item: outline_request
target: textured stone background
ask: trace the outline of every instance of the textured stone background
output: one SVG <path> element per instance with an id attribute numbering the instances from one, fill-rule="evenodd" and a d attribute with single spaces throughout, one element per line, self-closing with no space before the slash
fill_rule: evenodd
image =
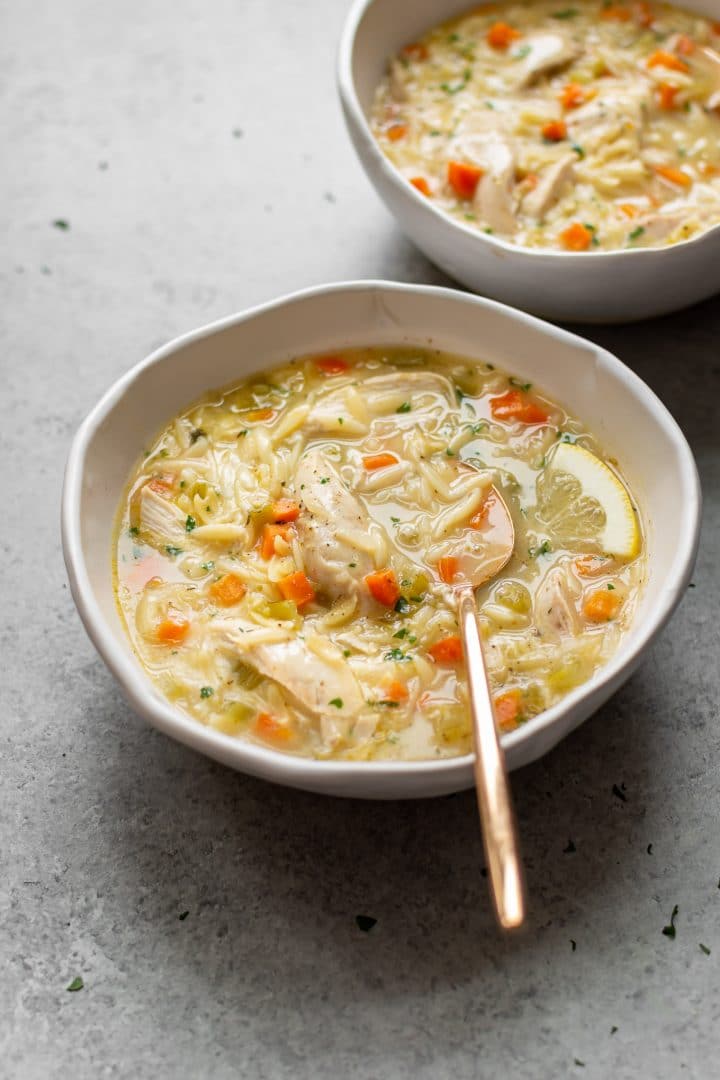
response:
<path id="1" fill-rule="evenodd" d="M 472 794 L 409 805 L 334 801 L 272 787 L 220 768 L 150 730 L 129 710 L 83 634 L 65 583 L 58 531 L 60 481 L 69 440 L 82 417 L 110 382 L 159 344 L 182 331 L 279 293 L 326 280 L 375 276 L 434 282 L 445 281 L 399 234 L 357 167 L 342 128 L 333 85 L 334 48 L 346 5 L 339 2 L 145 1 L 0 3 L 3 147 L 0 266 L 4 303 L 0 344 L 3 470 L 8 493 L 2 528 L 0 875 L 0 1075 L 11 1077 L 391 1078 L 716 1077 L 720 1036 L 718 618 L 720 315 L 718 300 L 653 324 L 589 331 L 641 373 L 676 415 L 697 454 L 706 500 L 703 541 L 692 590 L 637 675 L 611 703 L 549 757 L 514 776 L 532 907 L 528 933 L 510 942 L 498 938 L 489 912 Z M 677 939 L 660 933 L 678 903 Z M 378 918 L 369 935 L 354 924 L 359 912 Z M 64 987 L 80 973 L 86 989 L 69 994 Z"/>

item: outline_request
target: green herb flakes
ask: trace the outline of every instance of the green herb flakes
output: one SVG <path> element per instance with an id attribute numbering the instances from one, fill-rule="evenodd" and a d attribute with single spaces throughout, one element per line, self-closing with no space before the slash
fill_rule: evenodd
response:
<path id="1" fill-rule="evenodd" d="M 406 414 L 410 412 L 412 407 L 410 401 L 405 401 L 396 409 L 396 413 L 401 414 Z"/>
<path id="2" fill-rule="evenodd" d="M 343 701 L 340 697 L 329 700 L 329 704 L 339 709 L 343 708 Z"/>
<path id="3" fill-rule="evenodd" d="M 377 923 L 377 919 L 371 916 L 365 915 L 356 915 L 355 920 L 357 925 L 360 930 L 367 933 L 372 930 Z"/>
<path id="4" fill-rule="evenodd" d="M 188 515 L 186 519 L 185 526 L 185 531 L 189 533 L 193 531 L 197 527 L 197 523 L 195 519 L 192 515 Z"/>
<path id="5" fill-rule="evenodd" d="M 676 931 L 675 920 L 680 909 L 676 903 L 673 907 L 669 924 L 662 928 L 662 934 L 674 940 L 676 936 Z"/>
<path id="6" fill-rule="evenodd" d="M 644 234 L 645 230 L 644 226 L 638 226 L 629 233 L 628 238 L 630 241 L 634 241 Z"/>
<path id="7" fill-rule="evenodd" d="M 699 943 L 699 947 L 702 952 L 707 956 L 711 955 L 711 949 L 704 944 L 703 943 Z"/>
<path id="8" fill-rule="evenodd" d="M 52 226 L 62 231 L 70 231 L 70 223 L 65 219 L 57 219 L 52 222 Z"/>
<path id="9" fill-rule="evenodd" d="M 67 991 L 72 992 L 76 992 L 84 988 L 84 982 L 82 976 L 75 976 L 66 988 Z"/>
<path id="10" fill-rule="evenodd" d="M 207 699 L 213 695 L 214 691 L 212 687 L 208 686 L 205 686 L 200 689 L 200 697 L 203 699 Z"/>
<path id="11" fill-rule="evenodd" d="M 165 545 L 165 552 L 171 557 L 175 557 L 182 553 L 183 549 L 179 547 L 172 545 Z"/>

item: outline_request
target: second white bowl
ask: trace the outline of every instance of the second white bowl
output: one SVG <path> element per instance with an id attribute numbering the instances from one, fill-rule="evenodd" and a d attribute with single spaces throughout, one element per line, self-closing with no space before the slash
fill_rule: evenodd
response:
<path id="1" fill-rule="evenodd" d="M 349 134 L 368 177 L 404 231 L 426 255 L 452 277 L 477 292 L 549 318 L 585 322 L 621 322 L 668 313 L 705 298 L 720 290 L 720 225 L 695 238 L 664 248 L 578 253 L 523 248 L 482 233 L 451 218 L 410 185 L 385 156 L 371 132 L 367 118 L 389 57 L 428 29 L 471 7 L 469 0 L 416 0 L 411 4 L 390 0 L 355 0 L 342 33 L 338 61 L 338 87 Z M 720 0 L 696 0 L 691 9 L 720 20 Z"/>

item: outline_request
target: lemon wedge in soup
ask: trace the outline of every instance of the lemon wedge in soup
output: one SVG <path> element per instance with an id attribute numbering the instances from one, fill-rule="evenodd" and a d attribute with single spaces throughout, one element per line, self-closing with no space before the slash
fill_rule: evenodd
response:
<path id="1" fill-rule="evenodd" d="M 611 468 L 584 447 L 571 443 L 560 443 L 555 449 L 547 466 L 547 472 L 571 477 L 579 486 L 582 497 L 602 507 L 604 520 L 594 537 L 605 554 L 625 559 L 632 559 L 639 553 L 640 537 L 636 514 L 626 489 Z"/>

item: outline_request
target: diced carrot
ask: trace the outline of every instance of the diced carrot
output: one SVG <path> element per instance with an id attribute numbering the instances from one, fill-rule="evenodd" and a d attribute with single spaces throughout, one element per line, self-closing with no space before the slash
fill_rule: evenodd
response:
<path id="1" fill-rule="evenodd" d="M 688 72 L 689 68 L 687 64 L 678 57 L 671 53 L 665 50 L 657 50 L 649 56 L 646 62 L 646 67 L 650 69 L 660 66 L 664 68 L 681 72 Z"/>
<path id="2" fill-rule="evenodd" d="M 268 560 L 272 558 L 275 553 L 275 540 L 279 537 L 286 542 L 288 542 L 292 533 L 292 526 L 288 524 L 265 524 L 263 531 L 260 552 L 263 559 Z"/>
<path id="3" fill-rule="evenodd" d="M 676 108 L 676 97 L 680 88 L 665 83 L 661 83 L 657 90 L 657 99 L 659 107 L 664 110 L 671 110 Z"/>
<path id="4" fill-rule="evenodd" d="M 562 89 L 558 97 L 561 104 L 567 111 L 578 107 L 586 102 L 596 95 L 596 90 L 589 90 L 577 83 L 568 83 Z"/>
<path id="5" fill-rule="evenodd" d="M 263 408 L 251 410 L 243 414 L 243 419 L 251 423 L 260 422 L 272 419 L 276 412 L 271 408 L 267 408 Z"/>
<path id="6" fill-rule="evenodd" d="M 639 208 L 636 204 L 628 203 L 618 203 L 618 209 L 626 216 L 631 218 L 636 216 L 639 212 Z"/>
<path id="7" fill-rule="evenodd" d="M 549 141 L 556 142 L 564 140 L 567 136 L 567 127 L 564 121 L 560 120 L 552 120 L 543 125 L 541 130 L 543 138 Z"/>
<path id="8" fill-rule="evenodd" d="M 641 27 L 649 27 L 653 24 L 655 16 L 651 4 L 645 0 L 640 0 L 640 2 L 633 5 L 633 12 L 635 20 Z"/>
<path id="9" fill-rule="evenodd" d="M 259 713 L 256 719 L 253 731 L 255 735 L 267 741 L 276 742 L 287 742 L 293 737 L 293 731 L 288 721 L 278 719 L 267 713 Z"/>
<path id="10" fill-rule="evenodd" d="M 437 564 L 439 577 L 444 582 L 448 584 L 452 583 L 458 572 L 459 568 L 459 559 L 452 556 L 447 556 L 439 559 Z"/>
<path id="11" fill-rule="evenodd" d="M 344 373 L 349 369 L 349 365 L 342 357 L 336 356 L 327 356 L 315 360 L 315 365 L 324 375 L 332 375 Z"/>
<path id="12" fill-rule="evenodd" d="M 428 651 L 436 663 L 445 664 L 454 664 L 462 660 L 463 652 L 461 639 L 456 635 L 450 635 L 440 640 L 430 647 Z"/>
<path id="13" fill-rule="evenodd" d="M 393 142 L 399 141 L 407 135 L 409 129 L 407 124 L 398 122 L 390 125 L 386 130 L 387 137 Z"/>
<path id="14" fill-rule="evenodd" d="M 417 43 L 413 42 L 404 46 L 401 51 L 401 54 L 408 59 L 415 61 L 424 61 L 430 56 L 427 46 L 422 43 Z"/>
<path id="15" fill-rule="evenodd" d="M 703 162 L 698 165 L 699 172 L 704 176 L 713 176 L 720 175 L 720 166 L 707 162 Z"/>
<path id="16" fill-rule="evenodd" d="M 277 523 L 287 523 L 295 521 L 298 517 L 300 512 L 300 507 L 298 503 L 288 498 L 283 498 L 274 502 L 271 507 L 272 520 Z"/>
<path id="17" fill-rule="evenodd" d="M 238 603 L 243 597 L 247 591 L 245 583 L 235 573 L 227 573 L 210 585 L 209 592 L 215 601 L 222 606 L 229 607 Z"/>
<path id="18" fill-rule="evenodd" d="M 511 389 L 502 395 L 491 399 L 490 403 L 491 413 L 495 419 L 513 421 L 518 421 L 529 424 L 545 423 L 548 419 L 548 413 L 536 402 L 529 398 L 525 392 L 517 389 Z"/>
<path id="19" fill-rule="evenodd" d="M 616 592 L 605 589 L 599 589 L 589 594 L 583 605 L 584 614 L 591 622 L 600 623 L 610 621 L 615 617 L 621 605 L 621 601 Z"/>
<path id="20" fill-rule="evenodd" d="M 518 720 L 521 711 L 522 695 L 520 689 L 513 689 L 502 694 L 495 698 L 493 702 L 496 722 L 501 731 L 510 731 L 518 726 Z"/>
<path id="21" fill-rule="evenodd" d="M 166 494 L 172 491 L 174 487 L 175 477 L 169 474 L 154 476 L 147 484 L 148 488 L 160 494 Z"/>
<path id="22" fill-rule="evenodd" d="M 684 34 L 679 34 L 675 42 L 675 51 L 680 55 L 688 56 L 694 53 L 696 46 L 692 38 Z"/>
<path id="23" fill-rule="evenodd" d="M 470 519 L 469 524 L 473 529 L 478 530 L 484 528 L 488 521 L 488 517 L 491 507 L 496 501 L 493 493 L 491 492 L 477 511 L 473 515 Z"/>
<path id="24" fill-rule="evenodd" d="M 562 243 L 563 247 L 570 251 L 579 252 L 588 250 L 592 241 L 593 233 L 586 225 L 576 222 L 560 233 L 559 237 Z"/>
<path id="25" fill-rule="evenodd" d="M 372 471 L 390 466 L 398 463 L 397 457 L 391 453 L 385 452 L 363 457 L 363 466 L 368 471 Z"/>
<path id="26" fill-rule="evenodd" d="M 672 166 L 653 165 L 652 167 L 657 174 L 672 183 L 679 186 L 688 187 L 692 185 L 692 178 L 686 173 L 679 168 Z"/>
<path id="27" fill-rule="evenodd" d="M 156 630 L 156 637 L 158 642 L 164 644 L 178 644 L 185 640 L 190 630 L 190 621 L 178 613 L 169 613 L 165 619 L 160 622 Z"/>
<path id="28" fill-rule="evenodd" d="M 626 7 L 622 5 L 611 5 L 601 9 L 600 14 L 601 18 L 610 21 L 617 21 L 622 22 L 629 21 L 632 16 L 631 11 Z"/>
<path id="29" fill-rule="evenodd" d="M 711 25 L 711 29 L 714 34 L 720 35 L 720 22 L 713 22 Z"/>
<path id="30" fill-rule="evenodd" d="M 296 571 L 280 579 L 277 583 L 279 589 L 284 599 L 292 601 L 296 604 L 298 608 L 314 600 L 316 593 L 310 581 L 302 571 Z"/>
<path id="31" fill-rule="evenodd" d="M 607 558 L 597 555 L 585 555 L 575 559 L 573 565 L 575 572 L 581 577 L 593 577 L 606 572 L 609 562 Z"/>
<path id="32" fill-rule="evenodd" d="M 382 685 L 384 700 L 389 700 L 398 702 L 408 699 L 409 693 L 406 686 L 398 680 L 393 680 Z"/>
<path id="33" fill-rule="evenodd" d="M 395 575 L 392 569 L 373 572 L 365 577 L 365 581 L 371 594 L 376 601 L 387 607 L 394 607 L 400 596 L 400 589 Z"/>
<path id="34" fill-rule="evenodd" d="M 514 40 L 516 40 L 522 36 L 520 32 L 505 22 L 499 21 L 494 24 L 488 31 L 486 37 L 487 43 L 492 47 L 499 50 L 506 50 Z"/>
<path id="35" fill-rule="evenodd" d="M 426 178 L 421 176 L 417 176 L 410 179 L 410 183 L 420 192 L 427 197 L 430 197 L 432 193 L 430 186 Z"/>
<path id="36" fill-rule="evenodd" d="M 456 161 L 449 161 L 447 169 L 447 179 L 449 184 L 460 198 L 471 199 L 474 195 L 479 181 L 484 174 L 483 169 Z"/>

